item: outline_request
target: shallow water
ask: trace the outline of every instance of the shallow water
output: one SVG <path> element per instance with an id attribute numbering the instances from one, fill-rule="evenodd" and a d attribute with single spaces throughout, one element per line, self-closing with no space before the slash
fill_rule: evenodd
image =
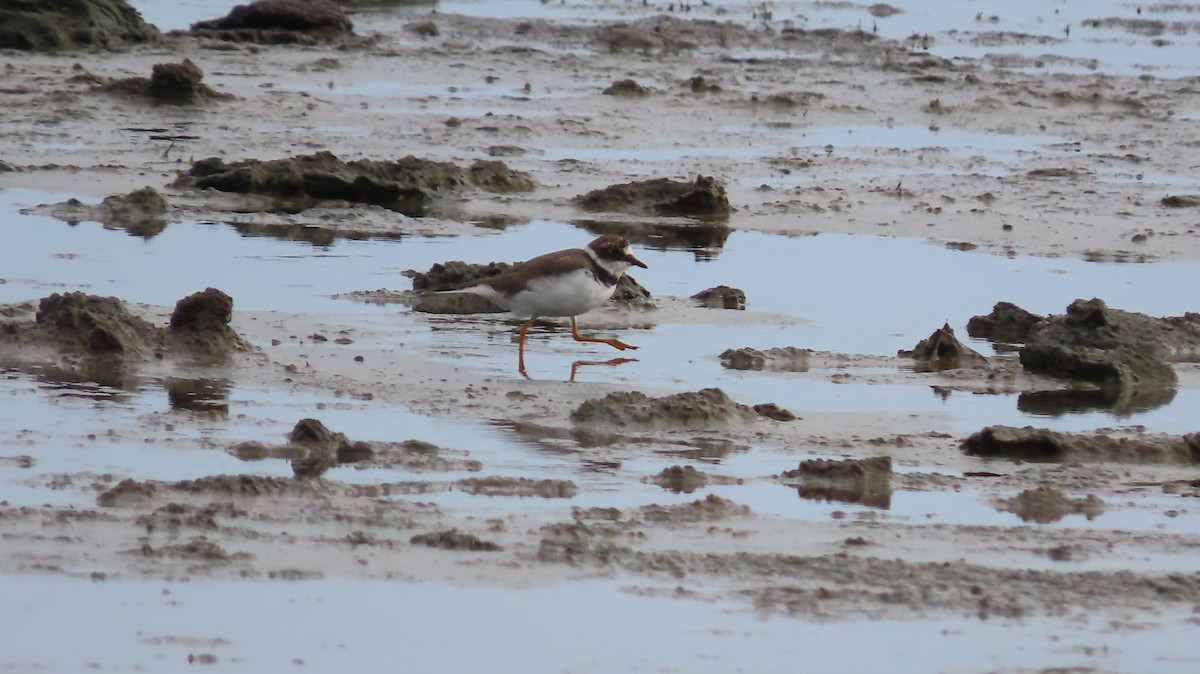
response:
<path id="1" fill-rule="evenodd" d="M 895 0 L 889 4 L 903 11 L 886 17 L 873 17 L 868 10 L 872 3 L 707 0 L 703 2 L 621 0 L 602 2 L 582 0 L 444 0 L 436 3 L 407 7 L 360 10 L 351 15 L 359 32 L 370 32 L 374 23 L 392 17 L 427 16 L 431 11 L 497 18 L 535 18 L 582 23 L 604 20 L 630 20 L 663 14 L 722 21 L 752 22 L 765 5 L 776 25 L 786 21 L 805 29 L 831 28 L 872 32 L 891 39 L 906 41 L 913 48 L 947 59 L 1013 55 L 1042 61 L 1033 71 L 1087 73 L 1094 70 L 1127 74 L 1149 73 L 1163 77 L 1182 77 L 1200 74 L 1200 43 L 1196 16 L 1186 3 L 1130 3 L 1123 0 L 1100 0 L 1089 2 L 1018 0 L 1001 4 L 942 0 Z M 157 0 L 133 0 L 132 4 L 149 21 L 164 30 L 185 29 L 195 21 L 223 16 L 237 3 L 232 0 L 186 0 L 168 3 Z M 1114 17 L 1131 21 L 1155 20 L 1165 22 L 1163 34 L 1150 34 L 1125 27 L 1093 27 L 1089 21 Z M 929 35 L 927 47 L 918 39 Z M 679 11 L 686 3 L 691 11 Z"/>
<path id="2" fill-rule="evenodd" d="M 936 392 L 927 386 L 839 383 L 784 373 L 742 372 L 722 369 L 717 356 L 727 348 L 795 347 L 854 354 L 889 355 L 911 347 L 946 322 L 965 339 L 965 321 L 1004 299 L 1040 314 L 1061 313 L 1074 299 L 1100 297 L 1113 307 L 1155 315 L 1178 315 L 1196 309 L 1189 294 L 1177 292 L 1179 278 L 1200 278 L 1200 262 L 1116 263 L 1063 258 L 1015 257 L 960 251 L 923 239 L 825 234 L 799 237 L 733 230 L 719 248 L 691 248 L 651 237 L 635 244 L 637 255 L 650 266 L 636 278 L 655 295 L 685 297 L 721 283 L 744 290 L 749 311 L 771 313 L 771 318 L 718 325 L 658 324 L 650 312 L 644 326 L 624 331 L 623 338 L 640 347 L 636 360 L 617 367 L 582 367 L 579 381 L 612 381 L 637 387 L 689 390 L 718 385 L 742 402 L 774 402 L 802 415 L 806 411 L 940 414 L 943 430 L 965 432 L 993 423 L 1034 424 L 1070 431 L 1135 422 L 1161 432 L 1190 432 L 1199 391 L 1182 388 L 1170 405 L 1122 417 L 1095 410 L 1055 416 L 1018 411 L 1017 396 Z M 382 307 L 334 297 L 341 293 L 379 288 L 408 289 L 411 283 L 400 272 L 454 259 L 476 262 L 521 260 L 541 251 L 580 245 L 594 235 L 568 223 L 539 220 L 501 230 L 479 229 L 479 236 L 334 239 L 327 245 L 241 234 L 227 224 L 180 222 L 148 240 L 90 222 L 70 225 L 50 217 L 18 214 L 18 208 L 65 200 L 68 195 L 25 190 L 0 190 L 0 219 L 6 239 L 0 302 L 36 300 L 53 292 L 80 291 L 165 307 L 205 287 L 217 287 L 234 297 L 236 311 L 275 311 L 332 314 L 351 327 L 357 321 L 394 325 L 397 342 L 426 349 L 449 365 L 473 367 L 488 376 L 515 377 L 511 322 L 497 316 L 452 317 L 412 313 L 400 305 Z M 610 357 L 566 339 L 561 327 L 531 332 L 527 363 L 534 379 L 566 379 L 573 361 Z M 990 346 L 979 341 L 974 348 L 989 354 Z M 599 311 L 582 321 L 599 320 L 605 315 Z"/>
<path id="3" fill-rule="evenodd" d="M 1106 671 L 1190 672 L 1198 665 L 1190 636 L 1196 631 L 1180 613 L 1161 616 L 1152 631 L 1079 617 L 1012 620 L 917 619 L 797 624 L 787 619 L 763 619 L 748 609 L 732 611 L 720 604 L 647 598 L 618 590 L 629 582 L 645 588 L 643 580 L 572 581 L 569 593 L 560 586 L 521 589 L 463 588 L 437 583 L 419 584 L 335 579 L 303 582 L 169 582 L 121 580 L 100 581 L 0 577 L 0 618 L 7 632 L 0 668 L 19 671 L 27 667 L 57 671 L 194 671 L 188 656 L 211 656 L 221 671 L 283 672 L 332 670 L 458 672 L 481 670 L 543 672 L 795 672 L 799 661 L 808 671 L 870 671 L 886 660 L 889 673 L 928 673 L 935 662 L 939 671 L 981 671 L 996 668 L 1098 667 Z"/>

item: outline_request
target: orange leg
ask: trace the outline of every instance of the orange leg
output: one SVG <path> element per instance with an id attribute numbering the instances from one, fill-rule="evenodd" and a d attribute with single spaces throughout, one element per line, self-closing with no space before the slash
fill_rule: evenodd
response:
<path id="1" fill-rule="evenodd" d="M 614 338 L 603 338 L 583 336 L 578 331 L 576 319 L 572 316 L 571 323 L 573 336 L 576 341 L 587 342 L 604 343 L 621 350 L 632 349 L 637 349 L 638 347 L 624 343 Z"/>
<path id="2" fill-rule="evenodd" d="M 519 333 L 519 372 L 527 377 L 524 361 L 524 348 L 528 329 L 532 324 L 534 319 L 530 319 L 521 326 Z"/>

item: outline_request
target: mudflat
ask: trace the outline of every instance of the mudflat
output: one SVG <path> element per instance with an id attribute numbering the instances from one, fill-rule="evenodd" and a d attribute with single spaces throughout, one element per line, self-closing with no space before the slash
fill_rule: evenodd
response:
<path id="1" fill-rule="evenodd" d="M 0 433 L 0 576 L 61 580 L 41 587 L 70 593 L 73 581 L 235 584 L 241 593 L 286 579 L 336 592 L 341 579 L 478 589 L 591 593 L 594 578 L 613 581 L 611 590 L 678 606 L 715 606 L 800 625 L 963 620 L 965 631 L 997 618 L 1032 656 L 1004 655 L 961 671 L 1132 671 L 1145 661 L 1132 634 L 1194 629 L 1200 607 L 1200 440 L 1186 422 L 1155 423 L 1194 399 L 1200 380 L 1200 316 L 1178 296 L 1171 316 L 1109 301 L 1097 287 L 1048 310 L 1026 311 L 1001 286 L 982 290 L 990 304 L 933 321 L 898 354 L 810 347 L 811 318 L 740 290 L 745 278 L 631 283 L 613 304 L 581 319 L 588 329 L 647 347 L 627 354 L 572 342 L 561 325 L 535 329 L 530 380 L 517 374 L 513 323 L 484 309 L 433 302 L 429 289 L 551 250 L 475 258 L 467 269 L 457 243 L 539 226 L 581 246 L 598 233 L 617 232 L 665 259 L 748 255 L 731 245 L 740 236 L 921 238 L 959 255 L 1100 264 L 1116 278 L 1141 268 L 1178 270 L 1178 294 L 1188 294 L 1200 262 L 1192 116 L 1198 104 L 1194 78 L 1115 72 L 1075 56 L 1020 64 L 1011 57 L 942 58 L 917 37 L 893 40 L 863 25 L 813 29 L 789 13 L 678 4 L 652 13 L 614 3 L 579 21 L 364 9 L 296 38 L 212 25 L 102 50 L 6 51 L 0 56 L 0 193 L 73 196 L 10 205 L 4 224 L 38 222 L 53 254 L 33 261 L 7 246 L 0 348 L 10 410 Z M 96 221 L 113 240 L 236 230 L 228 251 L 172 259 L 167 266 L 203 268 L 206 285 L 160 302 L 150 281 L 118 298 L 55 278 L 52 265 L 104 254 L 71 243 Z M 362 255 L 379 282 L 348 287 L 306 253 L 312 285 L 277 291 L 320 294 L 319 310 L 280 310 L 240 299 L 288 253 L 238 250 L 259 240 Z M 230 645 L 196 635 L 156 635 L 139 653 L 236 665 Z M 967 413 L 971 425 L 923 402 L 930 397 L 1004 399 L 1005 414 Z M 777 269 L 778 294 L 840 297 L 801 269 Z M 1068 631 L 1063 648 L 1049 647 L 1022 620 Z M 1104 625 L 1119 647 L 1111 654 L 1077 625 Z M 848 390 L 899 402 L 825 404 Z M 387 266 L 407 245 L 420 251 L 420 269 Z M 263 256 L 263 267 L 234 278 L 232 258 Z M 888 315 L 864 293 L 842 312 Z M 1162 671 L 1191 671 L 1194 656 L 1171 660 Z M 906 279 L 862 276 L 863 285 L 903 285 Z M 2 666 L 55 666 L 53 658 L 6 662 Z M 880 5 L 857 8 L 880 23 L 889 15 Z M 997 48 L 1032 38 L 996 32 Z M 936 306 L 939 289 L 910 288 Z M 119 277 L 126 262 L 112 259 L 103 273 Z"/>

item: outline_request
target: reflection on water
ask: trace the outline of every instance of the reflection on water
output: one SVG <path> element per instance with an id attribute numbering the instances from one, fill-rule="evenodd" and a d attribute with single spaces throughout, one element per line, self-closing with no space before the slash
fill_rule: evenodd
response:
<path id="1" fill-rule="evenodd" d="M 724 222 L 709 222 L 693 220 L 667 219 L 644 221 L 577 219 L 571 223 L 595 235 L 614 234 L 621 235 L 633 243 L 659 250 L 686 250 L 695 254 L 698 261 L 712 258 L 719 254 L 733 230 Z"/>
<path id="2" fill-rule="evenodd" d="M 172 409 L 183 411 L 210 412 L 227 415 L 229 411 L 229 398 L 232 382 L 224 378 L 185 378 L 169 377 L 163 380 L 163 386 L 167 391 L 169 403 Z"/>
<path id="3" fill-rule="evenodd" d="M 1148 389 L 1136 389 L 1129 387 L 1110 386 L 1092 389 L 1071 388 L 1049 391 L 1026 392 L 1018 396 L 1017 409 L 1028 414 L 1038 416 L 1062 416 L 1067 414 L 1097 411 L 1104 411 L 1123 417 L 1152 410 L 1170 404 L 1177 395 L 1177 388 L 1156 387 Z"/>

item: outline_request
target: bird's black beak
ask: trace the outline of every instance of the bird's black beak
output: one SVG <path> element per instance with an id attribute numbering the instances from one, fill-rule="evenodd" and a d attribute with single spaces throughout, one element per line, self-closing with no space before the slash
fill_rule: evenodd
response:
<path id="1" fill-rule="evenodd" d="M 623 258 L 632 265 L 643 268 L 649 268 L 646 264 L 639 260 L 630 253 Z"/>

